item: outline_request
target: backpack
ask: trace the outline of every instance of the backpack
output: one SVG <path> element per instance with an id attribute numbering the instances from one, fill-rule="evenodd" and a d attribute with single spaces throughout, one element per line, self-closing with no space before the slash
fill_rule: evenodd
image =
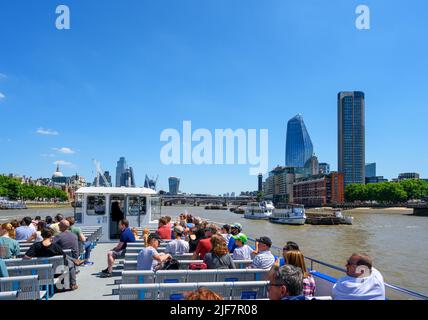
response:
<path id="1" fill-rule="evenodd" d="M 179 270 L 180 268 L 180 262 L 178 260 L 174 259 L 168 259 L 168 260 L 164 262 L 161 268 L 161 270 Z"/>

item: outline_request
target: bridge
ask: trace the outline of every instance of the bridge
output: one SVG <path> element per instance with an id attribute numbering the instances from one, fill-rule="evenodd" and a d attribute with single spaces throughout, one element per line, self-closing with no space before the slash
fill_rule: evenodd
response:
<path id="1" fill-rule="evenodd" d="M 170 206 L 174 204 L 184 204 L 196 206 L 205 205 L 221 205 L 225 206 L 232 205 L 245 205 L 249 202 L 256 201 L 255 197 L 246 196 L 230 197 L 209 196 L 201 195 L 161 195 L 161 202 L 163 206 Z"/>

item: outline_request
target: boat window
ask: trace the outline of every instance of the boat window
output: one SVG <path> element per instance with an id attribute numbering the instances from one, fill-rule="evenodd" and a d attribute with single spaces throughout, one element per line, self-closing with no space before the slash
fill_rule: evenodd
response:
<path id="1" fill-rule="evenodd" d="M 86 214 L 89 215 L 104 215 L 105 213 L 105 196 L 88 196 L 87 199 L 87 207 Z"/>
<path id="2" fill-rule="evenodd" d="M 160 218 L 161 214 L 161 202 L 160 197 L 150 197 L 151 212 L 151 216 L 153 220 L 156 220 Z"/>
<path id="3" fill-rule="evenodd" d="M 146 214 L 146 199 L 145 197 L 131 196 L 129 197 L 128 198 L 128 215 L 131 216 L 135 216 L 142 215 Z"/>

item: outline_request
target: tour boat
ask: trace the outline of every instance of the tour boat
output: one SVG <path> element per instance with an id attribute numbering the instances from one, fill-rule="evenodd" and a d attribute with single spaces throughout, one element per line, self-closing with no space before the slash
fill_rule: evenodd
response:
<path id="1" fill-rule="evenodd" d="M 264 201 L 262 202 L 252 202 L 248 203 L 246 209 L 245 208 L 244 218 L 250 219 L 261 220 L 267 220 L 271 216 L 274 209 L 274 207 L 271 202 Z"/>
<path id="2" fill-rule="evenodd" d="M 291 206 L 287 206 L 284 208 L 276 208 L 273 212 L 273 214 L 269 217 L 269 221 L 273 223 L 283 224 L 296 225 L 305 225 L 306 218 L 304 206 L 298 205 L 293 205 Z"/>

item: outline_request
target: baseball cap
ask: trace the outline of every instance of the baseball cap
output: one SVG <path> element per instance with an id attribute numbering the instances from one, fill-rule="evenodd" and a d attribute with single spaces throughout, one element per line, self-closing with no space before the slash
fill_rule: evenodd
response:
<path id="1" fill-rule="evenodd" d="M 259 237 L 261 238 L 255 240 L 258 242 L 264 244 L 270 247 L 271 245 L 272 247 L 272 242 L 270 238 L 268 237 L 262 236 L 264 237 Z"/>
<path id="2" fill-rule="evenodd" d="M 184 232 L 184 228 L 183 227 L 178 225 L 179 226 L 175 226 L 174 228 L 174 232 L 181 234 Z"/>
<path id="3" fill-rule="evenodd" d="M 242 230 L 242 225 L 239 223 L 235 223 L 231 225 L 231 228 L 235 228 L 241 230 Z"/>
<path id="4" fill-rule="evenodd" d="M 246 244 L 248 240 L 247 236 L 245 234 L 241 233 L 237 234 L 239 235 L 233 236 L 232 236 L 235 240 L 239 240 L 240 241 L 244 244 Z"/>

